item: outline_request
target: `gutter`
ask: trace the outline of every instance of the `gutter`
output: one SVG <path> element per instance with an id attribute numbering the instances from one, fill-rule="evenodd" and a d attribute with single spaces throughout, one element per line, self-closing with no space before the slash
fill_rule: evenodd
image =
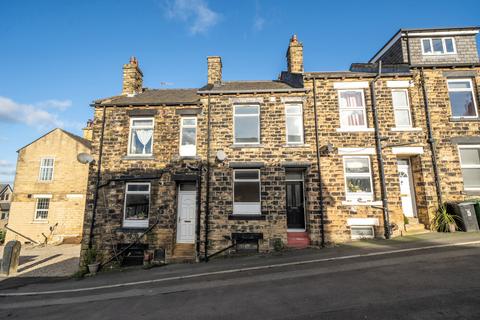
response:
<path id="1" fill-rule="evenodd" d="M 314 113 L 315 135 L 316 152 L 316 156 L 318 175 L 318 181 L 319 191 L 318 200 L 319 202 L 320 220 L 321 247 L 325 247 L 324 223 L 324 217 L 323 194 L 323 185 L 321 173 L 320 157 L 319 136 L 318 138 L 319 133 L 318 124 L 317 104 L 316 91 L 316 82 L 314 77 L 313 79 L 313 91 Z"/>
<path id="2" fill-rule="evenodd" d="M 93 234 L 95 221 L 95 217 L 97 208 L 98 200 L 98 196 L 100 183 L 101 171 L 102 160 L 103 146 L 104 134 L 105 126 L 106 112 L 106 108 L 104 105 L 103 109 L 101 134 L 99 144 L 99 156 L 97 166 L 96 182 L 93 202 L 92 217 L 90 225 L 90 231 L 89 235 L 88 248 L 92 248 L 93 242 Z"/>
<path id="3" fill-rule="evenodd" d="M 421 84 L 423 92 L 424 103 L 426 118 L 426 122 L 428 137 L 427 141 L 428 141 L 431 151 L 432 163 L 434 175 L 435 184 L 437 192 L 437 198 L 439 206 L 443 204 L 443 197 L 442 193 L 439 173 L 438 168 L 436 148 L 436 143 L 433 134 L 429 104 L 428 99 L 428 91 L 425 82 L 423 68 L 420 70 Z"/>
<path id="4" fill-rule="evenodd" d="M 269 89 L 251 90 L 206 90 L 204 91 L 200 90 L 196 92 L 199 94 L 222 94 L 253 93 L 253 94 L 260 93 L 283 93 L 300 92 L 304 92 L 309 91 L 306 89 L 292 88 L 290 89 L 275 89 L 267 90 Z"/>
<path id="5" fill-rule="evenodd" d="M 389 216 L 388 204 L 386 182 L 385 177 L 384 164 L 382 152 L 382 138 L 380 135 L 379 123 L 378 118 L 376 97 L 375 86 L 376 81 L 381 77 L 382 65 L 381 60 L 379 63 L 377 76 L 371 81 L 371 90 L 372 108 L 374 124 L 375 135 L 376 149 L 377 158 L 379 169 L 379 173 L 381 185 L 382 205 L 383 214 L 384 222 L 384 234 L 386 239 L 390 239 L 391 235 L 390 221 Z"/>

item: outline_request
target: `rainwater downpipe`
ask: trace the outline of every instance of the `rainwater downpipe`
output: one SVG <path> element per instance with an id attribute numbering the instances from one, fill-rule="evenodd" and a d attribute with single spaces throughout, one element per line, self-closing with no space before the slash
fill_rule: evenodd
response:
<path id="1" fill-rule="evenodd" d="M 205 227 L 204 250 L 204 258 L 205 262 L 208 262 L 208 244 L 209 240 L 208 236 L 209 232 L 209 214 L 210 206 L 209 208 L 210 192 L 210 153 L 211 131 L 211 114 L 210 97 L 209 93 L 207 103 L 207 148 L 206 171 L 206 188 L 205 211 L 205 222 L 204 229 Z"/>
<path id="2" fill-rule="evenodd" d="M 390 221 L 389 214 L 388 205 L 386 184 L 384 168 L 384 164 L 382 152 L 382 138 L 380 134 L 377 109 L 376 96 L 375 85 L 377 80 L 381 77 L 382 67 L 382 63 L 383 62 L 379 61 L 378 72 L 375 78 L 371 82 L 372 109 L 373 113 L 374 126 L 375 134 L 376 150 L 377 158 L 379 169 L 379 174 L 381 185 L 382 206 L 384 223 L 384 233 L 385 239 L 390 239 L 391 233 Z"/>
<path id="3" fill-rule="evenodd" d="M 315 134 L 316 152 L 316 156 L 318 175 L 318 182 L 319 192 L 318 199 L 319 203 L 320 223 L 321 247 L 325 246 L 324 222 L 324 217 L 323 194 L 323 185 L 321 173 L 320 157 L 319 136 L 320 133 L 318 127 L 317 101 L 316 92 L 316 80 L 313 76 L 313 92 L 314 114 Z"/>
<path id="4" fill-rule="evenodd" d="M 425 112 L 427 129 L 428 137 L 427 141 L 428 141 L 431 151 L 432 163 L 434 173 L 434 177 L 437 193 L 437 200 L 439 206 L 443 204 L 443 197 L 441 188 L 440 179 L 438 168 L 436 148 L 436 143 L 434 138 L 432 129 L 430 111 L 428 99 L 428 91 L 425 82 L 423 67 L 420 71 L 422 89 L 423 93 Z"/>
<path id="5" fill-rule="evenodd" d="M 93 242 L 93 236 L 95 221 L 98 199 L 100 181 L 101 171 L 102 160 L 103 146 L 104 135 L 106 115 L 106 106 L 103 106 L 102 125 L 101 133 L 100 137 L 99 146 L 99 155 L 97 164 L 97 168 L 96 181 L 94 197 L 93 201 L 92 216 L 90 227 L 88 246 L 88 248 L 92 248 Z"/>

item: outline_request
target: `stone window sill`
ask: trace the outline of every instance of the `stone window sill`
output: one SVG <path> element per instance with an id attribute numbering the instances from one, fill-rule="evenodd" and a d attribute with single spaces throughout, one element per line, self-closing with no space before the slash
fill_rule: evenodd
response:
<path id="1" fill-rule="evenodd" d="M 382 201 L 372 201 L 362 202 L 346 201 L 342 201 L 342 205 L 347 206 L 380 206 L 382 205 Z"/>
<path id="2" fill-rule="evenodd" d="M 146 231 L 149 228 L 141 227 L 136 228 L 134 227 L 121 227 L 115 230 L 118 232 L 131 233 L 138 233 Z"/>
<path id="3" fill-rule="evenodd" d="M 231 214 L 228 216 L 228 220 L 266 220 L 266 216 L 264 215 L 247 215 Z"/>
<path id="4" fill-rule="evenodd" d="M 454 117 L 449 118 L 450 122 L 480 122 L 480 118 L 470 118 Z"/>
<path id="5" fill-rule="evenodd" d="M 479 196 L 480 194 L 480 190 L 465 190 L 464 193 L 465 195 L 470 196 Z"/>
<path id="6" fill-rule="evenodd" d="M 286 144 L 284 145 L 283 146 L 283 147 L 288 148 L 306 148 L 312 146 L 309 144 Z"/>
<path id="7" fill-rule="evenodd" d="M 121 159 L 126 160 L 155 160 L 155 157 L 153 156 L 135 156 L 131 155 L 133 156 L 125 156 Z"/>
<path id="8" fill-rule="evenodd" d="M 396 128 L 391 128 L 391 131 L 398 132 L 409 132 L 420 131 L 424 130 L 422 128 L 414 127 L 408 127 L 404 128 L 394 127 Z"/>
<path id="9" fill-rule="evenodd" d="M 337 127 L 336 132 L 350 132 L 354 133 L 359 132 L 374 132 L 374 128 L 338 128 Z"/>
<path id="10" fill-rule="evenodd" d="M 233 144 L 232 143 L 231 148 L 262 148 L 265 147 L 261 144 Z"/>
<path id="11" fill-rule="evenodd" d="M 31 222 L 34 224 L 48 224 L 48 220 L 35 220 Z"/>

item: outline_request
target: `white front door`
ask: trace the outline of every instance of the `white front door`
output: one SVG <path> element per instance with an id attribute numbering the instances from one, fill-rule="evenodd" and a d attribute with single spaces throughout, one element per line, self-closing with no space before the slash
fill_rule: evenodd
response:
<path id="1" fill-rule="evenodd" d="M 178 202 L 177 225 L 177 243 L 195 243 L 196 207 L 196 191 L 182 191 L 182 186 L 180 186 L 178 196 Z"/>
<path id="2" fill-rule="evenodd" d="M 403 212 L 405 216 L 410 217 L 415 217 L 416 213 L 415 200 L 413 183 L 411 167 L 409 159 L 398 159 L 398 167 L 400 187 L 400 193 Z"/>

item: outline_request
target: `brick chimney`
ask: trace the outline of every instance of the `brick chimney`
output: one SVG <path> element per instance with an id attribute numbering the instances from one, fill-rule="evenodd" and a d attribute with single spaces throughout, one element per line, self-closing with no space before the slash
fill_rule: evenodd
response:
<path id="1" fill-rule="evenodd" d="M 220 84 L 222 81 L 222 64 L 221 57 L 219 56 L 209 56 L 208 58 L 207 56 L 208 68 L 208 84 Z"/>
<path id="2" fill-rule="evenodd" d="M 303 73 L 304 69 L 303 62 L 303 43 L 299 42 L 296 35 L 293 35 L 290 41 L 286 56 L 287 58 L 288 72 L 293 73 Z"/>
<path id="3" fill-rule="evenodd" d="M 132 56 L 130 59 L 129 63 L 123 65 L 123 78 L 122 95 L 134 95 L 138 94 L 142 92 L 143 82 L 143 74 L 139 67 L 137 58 Z"/>
<path id="4" fill-rule="evenodd" d="M 87 140 L 92 141 L 93 137 L 93 122 L 90 118 L 87 122 L 86 127 L 82 129 L 83 133 L 83 138 Z"/>

